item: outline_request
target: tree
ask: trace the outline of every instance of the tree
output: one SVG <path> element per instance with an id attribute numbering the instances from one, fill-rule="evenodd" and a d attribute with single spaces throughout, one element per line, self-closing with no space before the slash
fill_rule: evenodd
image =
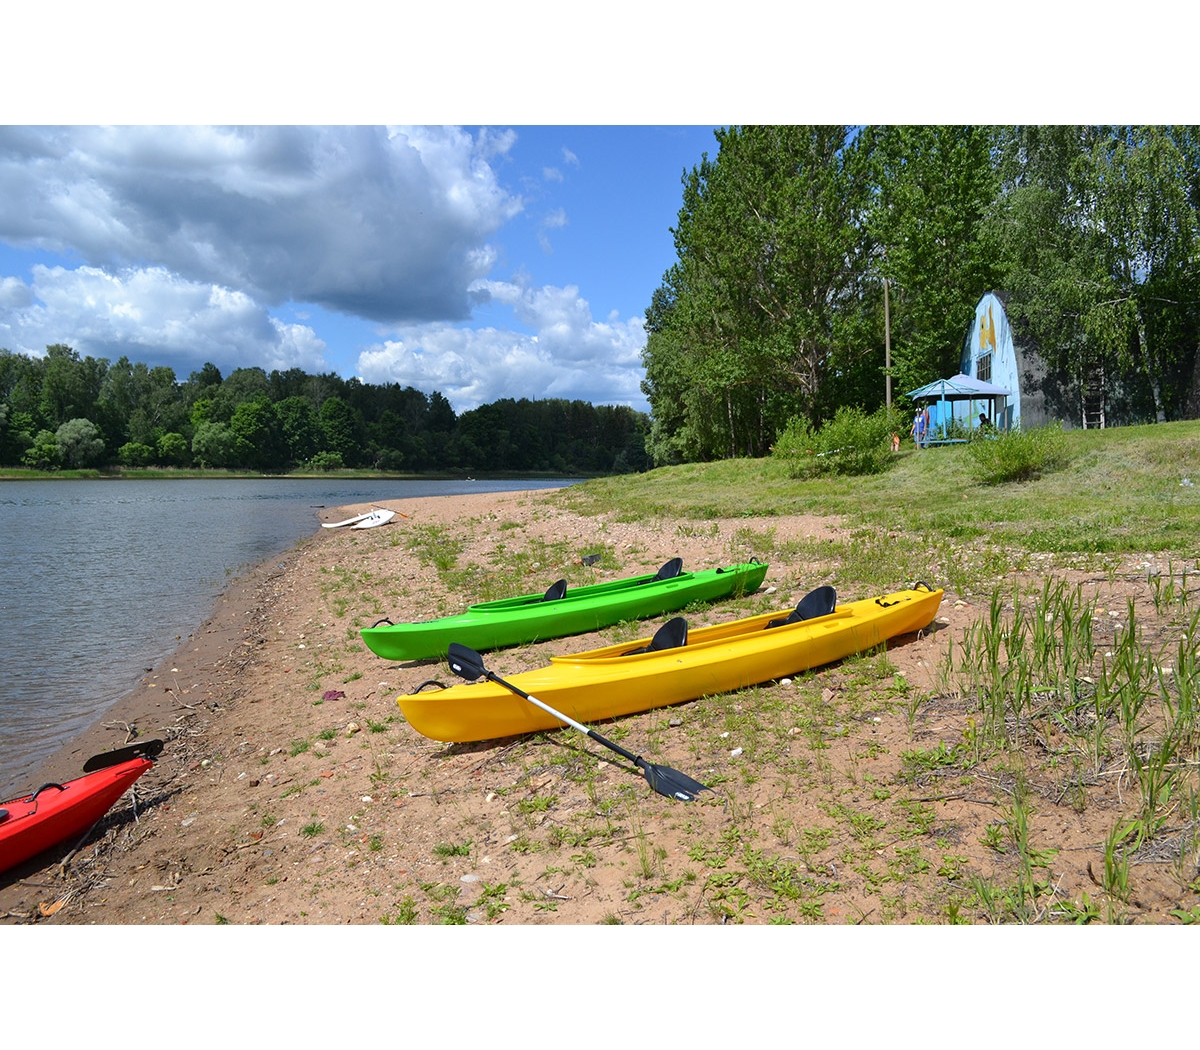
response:
<path id="1" fill-rule="evenodd" d="M 1196 349 L 1195 256 L 1200 173 L 1190 155 L 1192 139 L 1185 129 L 1069 127 L 1011 129 L 1002 139 L 1003 184 L 994 219 L 1007 264 L 1011 319 L 1030 337 L 1048 363 L 1075 378 L 1087 397 L 1140 373 L 1144 383 L 1125 393 L 1136 418 L 1139 388 L 1156 419 L 1163 421 L 1169 411 L 1183 412 Z"/>
<path id="2" fill-rule="evenodd" d="M 226 378 L 212 397 L 212 403 L 209 410 L 209 418 L 221 422 L 229 423 L 238 405 L 261 396 L 269 397 L 269 382 L 265 371 L 260 367 L 237 368 Z"/>
<path id="3" fill-rule="evenodd" d="M 98 465 L 104 453 L 105 446 L 98 427 L 88 419 L 76 418 L 63 423 L 58 429 L 55 436 L 62 462 L 74 469 Z"/>
<path id="4" fill-rule="evenodd" d="M 1197 233 L 1196 214 L 1188 198 L 1188 170 L 1183 155 L 1164 129 L 1153 127 L 1118 128 L 1094 145 L 1087 159 L 1089 195 L 1083 212 L 1094 216 L 1096 240 L 1115 294 L 1110 300 L 1097 304 L 1096 324 L 1124 361 L 1141 369 L 1151 389 L 1157 423 L 1167 419 L 1162 386 L 1174 363 L 1169 345 L 1162 335 L 1171 313 L 1194 294 L 1193 259 Z"/>
<path id="5" fill-rule="evenodd" d="M 287 457 L 287 448 L 274 406 L 264 394 L 251 400 L 240 403 L 235 410 L 229 424 L 229 431 L 237 438 L 238 461 L 260 471 L 277 471 L 285 468 Z"/>
<path id="6" fill-rule="evenodd" d="M 323 437 L 318 416 L 311 403 L 306 398 L 299 396 L 290 396 L 274 405 L 288 459 L 294 464 L 307 461 L 318 451 Z"/>
<path id="7" fill-rule="evenodd" d="M 177 432 L 168 432 L 158 439 L 155 450 L 157 461 L 165 465 L 174 466 L 181 466 L 186 464 L 188 457 L 188 443 L 185 437 Z"/>
<path id="8" fill-rule="evenodd" d="M 995 134 L 990 128 L 963 126 L 893 126 L 863 129 L 859 146 L 868 154 L 876 195 L 868 220 L 876 241 L 875 270 L 890 282 L 892 369 L 900 391 L 958 372 L 962 342 L 980 296 L 996 287 L 1002 273 L 999 254 L 989 235 L 987 219 L 1000 185 L 994 163 Z"/>
<path id="9" fill-rule="evenodd" d="M 18 412 L 5 405 L 0 405 L 0 410 L 6 417 L 0 428 L 0 464 L 21 464 L 24 453 L 34 444 L 36 427 L 32 415 L 26 412 Z"/>
<path id="10" fill-rule="evenodd" d="M 318 414 L 323 437 L 323 451 L 336 452 L 347 465 L 354 466 L 360 462 L 365 444 L 365 433 L 361 418 L 345 401 L 338 397 L 330 397 L 322 404 Z"/>
<path id="11" fill-rule="evenodd" d="M 764 453 L 778 430 L 797 412 L 818 418 L 832 412 L 831 379 L 860 394 L 867 387 L 863 379 L 875 368 L 861 305 L 870 244 L 864 218 L 870 195 L 860 155 L 844 127 L 787 127 L 733 128 L 716 133 L 721 148 L 715 163 L 706 156 L 684 179 L 683 204 L 673 231 L 678 257 L 647 310 L 646 386 L 654 416 L 650 442 L 656 460 Z"/>
<path id="12" fill-rule="evenodd" d="M 137 443 L 153 444 L 162 433 L 179 427 L 187 420 L 181 394 L 173 369 L 167 366 L 150 367 L 140 362 L 131 364 L 127 357 L 123 356 L 107 368 L 101 387 L 98 406 L 101 424 L 110 442 L 114 443 L 126 438 Z"/>
<path id="13" fill-rule="evenodd" d="M 117 454 L 118 461 L 124 466 L 133 467 L 142 467 L 152 463 L 156 451 L 149 446 L 138 442 L 127 442 L 118 449 Z"/>
<path id="14" fill-rule="evenodd" d="M 198 426 L 192 440 L 192 455 L 202 468 L 219 468 L 231 466 L 237 463 L 239 451 L 237 438 L 224 423 L 207 421 Z"/>
<path id="15" fill-rule="evenodd" d="M 108 366 L 107 360 L 88 357 L 81 359 L 76 351 L 64 344 L 55 344 L 47 347 L 38 410 L 41 421 L 46 427 L 55 429 L 72 418 L 90 418 L 96 414 L 96 406 Z"/>

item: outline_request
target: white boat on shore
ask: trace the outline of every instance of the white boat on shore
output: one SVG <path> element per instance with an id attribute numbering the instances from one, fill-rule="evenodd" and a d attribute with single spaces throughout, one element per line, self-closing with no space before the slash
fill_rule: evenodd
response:
<path id="1" fill-rule="evenodd" d="M 373 509 L 338 522 L 322 523 L 322 528 L 336 528 L 347 527 L 355 529 L 365 529 L 379 526 L 392 520 L 396 515 L 396 511 L 380 508 L 371 508 Z"/>
<path id="2" fill-rule="evenodd" d="M 338 522 L 332 522 L 322 523 L 322 528 L 336 528 L 354 525 L 370 516 L 375 511 L 368 511 Z"/>
<path id="3" fill-rule="evenodd" d="M 395 511 L 387 509 L 375 509 L 348 527 L 352 529 L 366 529 L 379 526 L 391 521 L 396 515 Z"/>

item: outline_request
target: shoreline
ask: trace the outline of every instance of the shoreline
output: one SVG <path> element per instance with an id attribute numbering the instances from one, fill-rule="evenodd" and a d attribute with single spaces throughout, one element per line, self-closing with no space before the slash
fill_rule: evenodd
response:
<path id="1" fill-rule="evenodd" d="M 943 789 L 910 769 L 911 755 L 957 756 L 979 713 L 945 682 L 951 641 L 987 612 L 990 598 L 946 591 L 934 622 L 873 652 L 755 687 L 606 721 L 596 727 L 633 751 L 713 786 L 713 797 L 683 804 L 654 793 L 638 771 L 567 729 L 467 744 L 446 744 L 419 736 L 395 702 L 430 680 L 456 685 L 444 660 L 393 664 L 369 652 L 358 631 L 382 618 L 418 622 L 457 612 L 495 586 L 536 594 L 560 576 L 581 583 L 650 572 L 676 555 L 692 570 L 757 559 L 768 564 L 766 582 L 757 594 L 684 611 L 692 627 L 791 608 L 815 587 L 832 581 L 854 535 L 839 519 L 803 515 L 691 522 L 576 515 L 553 489 L 379 501 L 398 516 L 379 529 L 324 529 L 231 582 L 207 620 L 130 695 L 44 766 L 48 773 L 75 775 L 83 757 L 123 744 L 130 723 L 144 740 L 163 733 L 165 752 L 76 852 L 70 842 L 0 876 L 0 923 L 70 925 L 687 925 L 947 922 L 947 897 L 963 887 L 937 870 L 946 865 L 1001 887 L 1013 877 L 1013 854 L 991 848 L 987 834 L 1007 797 L 986 778 Z M 1092 895 L 1113 819 L 1131 805 L 1111 778 L 1097 778 L 1083 807 L 1063 795 L 1060 773 L 1050 764 L 1031 771 L 1028 839 L 1054 854 L 1054 892 L 1067 903 Z M 486 665 L 501 677 L 545 665 L 550 657 L 650 637 L 661 618 L 489 653 Z M 1060 570 L 1065 584 L 1096 594 L 1107 639 L 1132 600 L 1149 625 L 1156 611 L 1137 564 L 1124 571 Z M 1169 871 L 1140 865 L 1136 922 L 1167 923 L 1182 899 Z M 611 570 L 585 569 L 580 556 L 601 549 Z M 323 509 L 321 520 L 339 521 L 368 504 Z M 847 587 L 841 602 L 877 596 Z M 1012 582 L 1043 589 L 1037 573 Z"/>
<path id="2" fill-rule="evenodd" d="M 108 604 L 91 600 L 95 630 L 79 640 L 80 659 L 57 664 L 81 627 L 53 626 L 65 636 L 51 648 L 55 630 L 41 631 L 28 648 L 22 645 L 28 616 L 5 631 L 14 667 L 22 673 L 9 687 L 13 692 L 12 722 L 0 726 L 7 752 L 0 757 L 0 798 L 14 797 L 40 783 L 79 773 L 79 764 L 61 764 L 56 758 L 84 738 L 83 747 L 101 751 L 126 737 L 117 728 L 99 733 L 96 725 L 114 720 L 148 724 L 156 716 L 155 704 L 145 705 L 147 683 L 187 656 L 187 646 L 223 602 L 227 602 L 238 579 L 275 568 L 274 560 L 320 532 L 320 520 L 334 520 L 326 508 L 391 497 L 410 498 L 436 488 L 478 494 L 476 485 L 414 486 L 407 484 L 362 488 L 314 488 L 307 479 L 297 479 L 295 484 L 240 487 L 217 483 L 215 500 L 204 496 L 204 486 L 183 481 L 182 503 L 194 501 L 213 528 L 231 537 L 213 561 L 202 561 L 190 550 L 155 552 L 158 575 L 136 573 L 136 561 L 129 571 L 152 581 L 149 591 L 139 582 L 117 596 L 117 615 L 131 619 L 129 629 L 115 623 Z M 229 497 L 234 515 L 254 505 L 254 494 L 283 497 L 281 513 L 270 503 L 273 526 L 238 539 L 241 525 L 229 529 L 230 520 L 220 504 Z M 51 504 L 74 499 L 71 493 L 55 495 L 37 482 L 23 482 L 18 503 Z M 94 484 L 85 481 L 84 504 L 94 499 L 103 507 L 112 500 Z M 6 566 L 15 574 L 23 561 L 10 552 Z M 139 492 L 155 500 L 158 492 L 134 480 Z M 74 586 L 69 573 L 53 594 Z M 50 606 L 42 596 L 48 618 L 55 615 L 59 601 Z M 174 490 L 165 494 L 173 506 L 182 502 Z M 530 480 L 519 488 L 538 489 L 542 483 Z M 171 685 L 168 674 L 156 686 Z M 24 552 L 25 544 L 16 544 L 13 551 Z M 133 716 L 121 712 L 132 704 Z M 44 674 L 35 673 L 44 660 Z"/>
<path id="3" fill-rule="evenodd" d="M 54 881 L 62 882 L 63 898 L 76 895 L 80 858 L 90 851 L 98 856 L 131 848 L 141 826 L 171 812 L 173 801 L 222 761 L 214 756 L 240 705 L 260 703 L 255 693 L 271 617 L 297 587 L 296 573 L 319 573 L 320 550 L 387 546 L 387 527 L 359 532 L 321 529 L 322 521 L 334 521 L 379 506 L 398 511 L 397 524 L 404 518 L 446 524 L 470 515 L 487 516 L 499 505 L 534 503 L 559 489 L 534 489 L 438 496 L 423 496 L 322 508 L 313 533 L 235 577 L 217 597 L 208 616 L 170 653 L 144 674 L 136 686 L 35 768 L 31 783 L 60 782 L 78 777 L 87 758 L 138 740 L 163 739 L 166 745 L 157 762 L 96 826 L 81 853 L 67 852 L 68 842 L 0 875 L 0 921 L 46 919 L 37 913 L 46 907 L 45 892 Z M 420 574 L 424 590 L 436 591 L 436 574 L 431 569 Z M 393 692 L 378 712 L 390 720 L 396 711 Z M 288 614 L 312 614 L 311 606 L 288 608 Z M 96 881 L 85 874 L 83 890 L 90 891 Z M 361 647 L 367 658 L 382 667 L 384 663 Z M 67 922 L 97 921 L 75 917 Z M 276 756 L 284 749 L 267 749 Z M 105 917 L 102 922 L 124 921 Z"/>
<path id="4" fill-rule="evenodd" d="M 400 714 L 395 698 L 448 671 L 435 663 L 389 664 L 367 650 L 356 630 L 386 615 L 419 621 L 457 611 L 476 597 L 448 592 L 428 556 L 413 556 L 424 535 L 463 548 L 463 562 L 488 563 L 527 543 L 537 552 L 564 541 L 581 550 L 601 541 L 623 564 L 616 577 L 652 570 L 676 554 L 697 570 L 744 559 L 729 552 L 744 521 L 713 522 L 707 537 L 681 537 L 672 522 L 632 523 L 580 517 L 552 502 L 558 488 L 375 501 L 399 513 L 392 523 L 372 530 L 322 529 L 231 581 L 206 619 L 103 716 L 41 764 L 37 781 L 71 779 L 89 756 L 124 745 L 133 726 L 139 739 L 164 738 L 164 753 L 72 856 L 67 843 L 0 876 L 0 920 L 83 924 L 254 922 L 267 924 L 394 921 L 408 909 L 413 877 L 443 874 L 437 838 L 446 832 L 443 797 L 462 798 L 486 769 L 505 778 L 512 741 L 448 746 L 414 734 Z M 310 882 L 309 869 L 337 856 L 347 866 L 372 869 L 366 898 L 356 878 L 340 880 L 329 902 L 306 901 L 295 889 Z M 599 644 L 594 634 L 494 654 L 500 673 Z M 771 525 L 827 537 L 837 532 L 829 519 L 797 518 Z M 563 574 L 563 565 L 530 565 L 530 591 Z M 470 805 L 501 816 L 497 791 L 472 792 Z M 324 507 L 318 520 L 338 521 L 372 505 Z M 624 774 L 603 764 L 606 780 L 623 784 Z M 491 817 L 464 812 L 467 823 Z"/>
<path id="5" fill-rule="evenodd" d="M 169 732 L 175 714 L 194 706 L 196 690 L 201 690 L 200 703 L 212 703 L 223 689 L 228 689 L 226 662 L 236 646 L 233 639 L 242 632 L 238 624 L 249 617 L 261 601 L 260 594 L 264 581 L 287 570 L 283 567 L 299 547 L 311 540 L 306 537 L 281 554 L 266 558 L 232 580 L 218 596 L 206 618 L 177 645 L 176 649 L 143 674 L 136 686 L 118 699 L 91 724 L 42 761 L 30 779 L 35 784 L 78 777 L 83 763 L 90 757 L 137 740 L 152 739 Z M 185 705 L 182 696 L 191 697 Z"/>
<path id="6" fill-rule="evenodd" d="M 265 591 L 268 583 L 293 571 L 301 551 L 340 530 L 324 530 L 320 525 L 379 506 L 409 514 L 418 509 L 425 517 L 451 521 L 480 502 L 494 502 L 501 497 L 534 497 L 559 490 L 532 489 L 493 493 L 427 496 L 319 508 L 314 531 L 280 553 L 266 557 L 236 577 L 218 594 L 208 615 L 177 647 L 141 676 L 139 683 L 112 704 L 89 726 L 71 738 L 36 767 L 30 779 L 33 784 L 79 777 L 83 762 L 93 755 L 117 748 L 138 739 L 151 739 L 171 730 L 179 712 L 201 705 L 219 705 L 237 692 L 236 683 L 246 663 L 234 655 L 272 600 Z M 454 505 L 450 513 L 438 513 L 438 500 Z M 129 727 L 137 727 L 137 737 L 129 736 Z"/>

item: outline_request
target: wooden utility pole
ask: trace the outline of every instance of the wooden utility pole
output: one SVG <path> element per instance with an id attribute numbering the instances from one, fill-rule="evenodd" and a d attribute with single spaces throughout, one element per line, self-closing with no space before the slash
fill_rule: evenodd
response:
<path id="1" fill-rule="evenodd" d="M 886 276 L 883 280 L 885 306 L 885 366 L 886 388 L 886 407 L 890 410 L 892 403 L 892 379 L 890 369 L 890 317 L 888 283 Z"/>

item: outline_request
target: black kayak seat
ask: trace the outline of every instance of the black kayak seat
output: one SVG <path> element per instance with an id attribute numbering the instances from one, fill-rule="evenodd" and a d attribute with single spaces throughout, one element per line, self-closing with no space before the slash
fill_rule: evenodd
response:
<path id="1" fill-rule="evenodd" d="M 7 819 L 9 815 L 9 811 L 5 809 L 0 809 L 0 823 Z"/>
<path id="2" fill-rule="evenodd" d="M 836 589 L 827 585 L 814 590 L 804 597 L 787 617 L 773 619 L 767 623 L 766 629 L 790 624 L 831 614 L 836 608 Z"/>
<path id="3" fill-rule="evenodd" d="M 676 557 L 663 564 L 656 574 L 650 582 L 654 582 L 672 579 L 680 575 L 682 568 L 682 558 Z"/>
<path id="4" fill-rule="evenodd" d="M 632 655 L 665 650 L 685 646 L 687 642 L 688 626 L 685 617 L 679 616 L 668 621 L 657 630 L 648 645 L 636 648 L 628 651 L 621 655 Z"/>
<path id="5" fill-rule="evenodd" d="M 567 589 L 567 580 L 561 579 L 551 585 L 539 601 L 545 602 L 558 600 L 564 597 Z"/>

